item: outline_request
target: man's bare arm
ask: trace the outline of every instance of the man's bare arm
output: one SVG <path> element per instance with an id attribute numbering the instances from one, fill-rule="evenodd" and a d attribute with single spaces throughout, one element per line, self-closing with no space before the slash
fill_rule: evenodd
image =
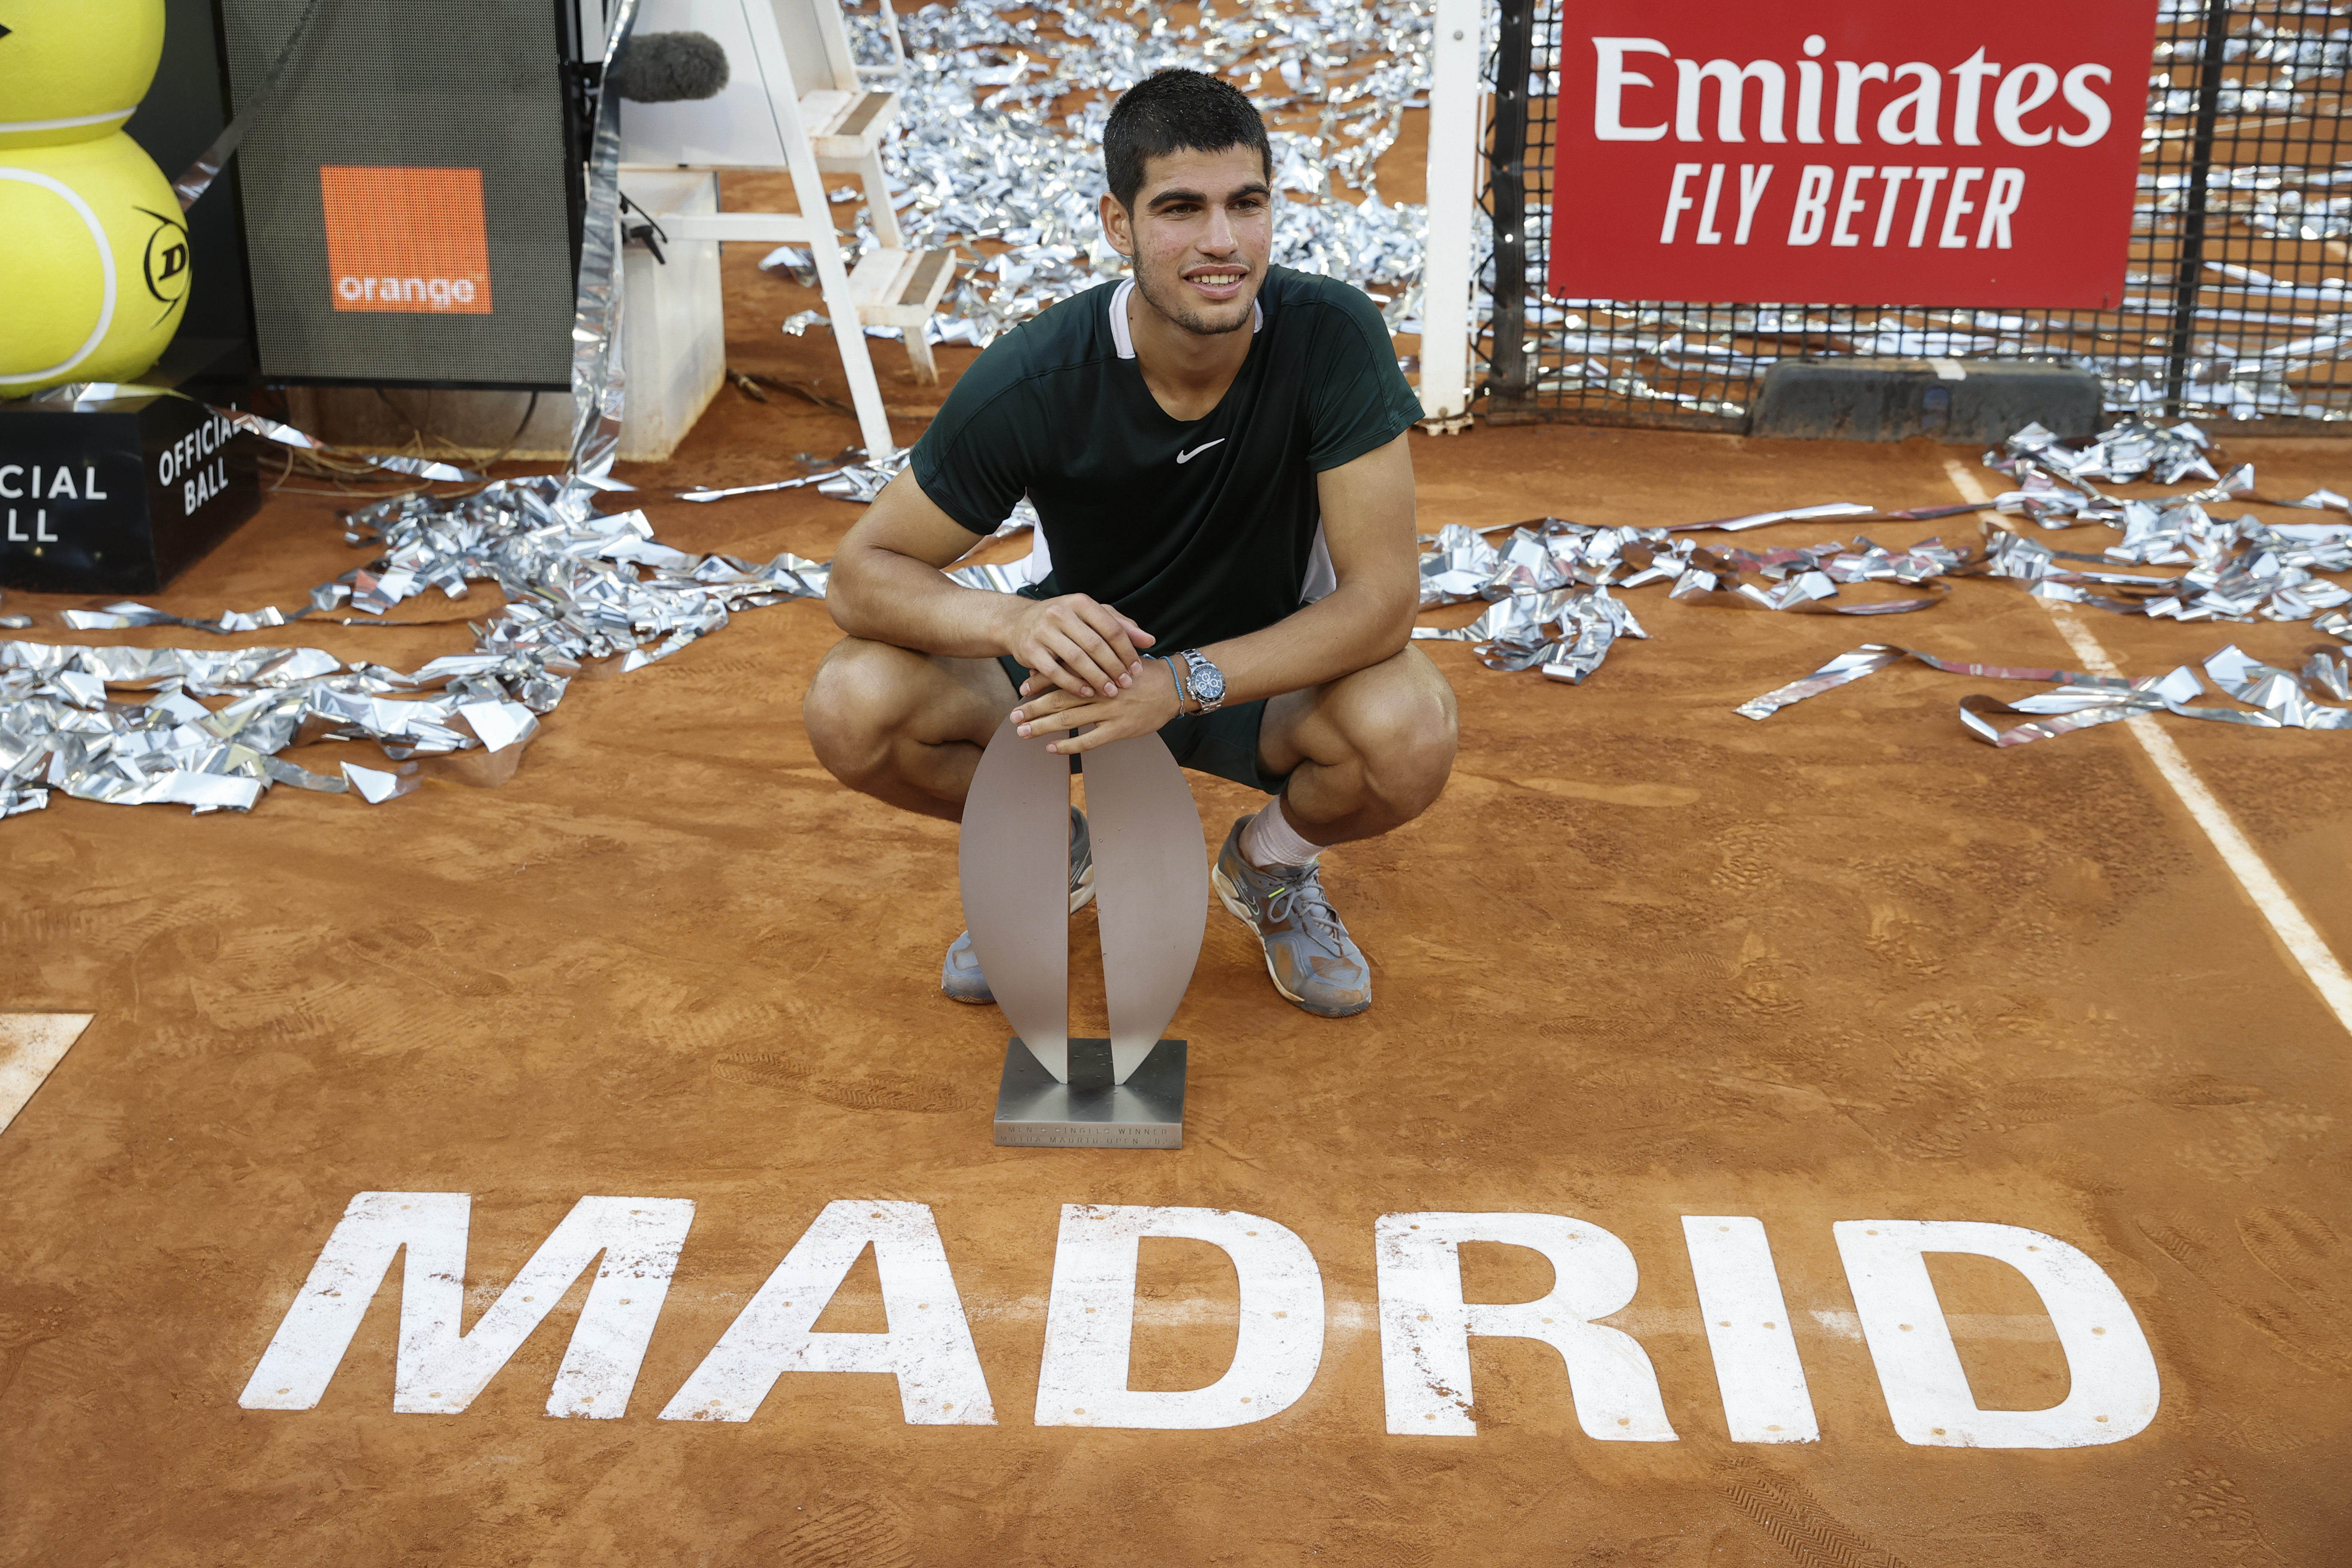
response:
<path id="1" fill-rule="evenodd" d="M 1406 647 L 1419 606 L 1418 550 L 1413 478 L 1407 434 L 1317 478 L 1322 527 L 1339 585 L 1326 597 L 1257 632 L 1203 648 L 1225 677 L 1229 704 L 1313 687 L 1381 662 Z"/>
<path id="2" fill-rule="evenodd" d="M 962 658 L 988 658 L 1009 654 L 1073 694 L 1106 696 L 1130 684 L 1150 637 L 1115 610 L 1079 594 L 1042 601 L 964 587 L 945 577 L 940 570 L 972 549 L 977 538 L 929 500 L 908 471 L 891 481 L 844 538 L 832 564 L 826 605 L 837 625 L 848 635 L 927 653 Z"/>

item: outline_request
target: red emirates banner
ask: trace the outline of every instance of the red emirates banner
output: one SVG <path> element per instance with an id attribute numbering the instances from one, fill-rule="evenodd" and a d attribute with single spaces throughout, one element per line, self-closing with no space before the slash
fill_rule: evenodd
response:
<path id="1" fill-rule="evenodd" d="M 2111 309 L 2122 299 L 2157 10 L 2151 0 L 1984 0 L 1964 6 L 1790 0 L 1577 0 L 1563 6 L 1550 252 L 1550 292 L 1564 298 Z"/>

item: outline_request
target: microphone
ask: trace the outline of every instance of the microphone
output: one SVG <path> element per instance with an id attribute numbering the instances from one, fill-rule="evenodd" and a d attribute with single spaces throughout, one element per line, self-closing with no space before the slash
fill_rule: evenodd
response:
<path id="1" fill-rule="evenodd" d="M 624 100 L 646 103 L 708 100 L 723 90 L 730 84 L 730 66 L 722 46 L 705 33 L 691 31 L 646 33 L 633 37 L 606 76 L 605 86 Z"/>

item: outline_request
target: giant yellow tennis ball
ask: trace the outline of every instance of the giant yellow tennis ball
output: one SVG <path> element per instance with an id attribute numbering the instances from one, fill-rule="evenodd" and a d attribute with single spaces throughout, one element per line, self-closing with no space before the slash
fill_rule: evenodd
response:
<path id="1" fill-rule="evenodd" d="M 7 0 L 0 5 L 0 147 L 46 144 L 95 139 L 116 132 L 145 95 L 158 67 L 165 32 L 164 0 Z"/>
<path id="2" fill-rule="evenodd" d="M 118 132 L 96 141 L 0 149 L 0 396 L 17 397 L 67 381 L 133 381 L 151 366 L 168 344 L 184 311 L 189 279 L 189 249 L 180 208 L 166 178 L 138 145 Z"/>

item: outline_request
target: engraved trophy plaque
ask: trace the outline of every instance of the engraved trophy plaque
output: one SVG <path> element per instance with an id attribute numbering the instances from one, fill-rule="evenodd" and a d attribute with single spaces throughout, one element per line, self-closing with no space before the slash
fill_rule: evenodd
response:
<path id="1" fill-rule="evenodd" d="M 1160 1037 L 1180 1005 L 1199 957 L 1207 915 L 1207 876 L 1199 812 L 1179 766 L 1156 733 L 1117 742 L 1083 753 L 1110 1037 L 1072 1039 L 1068 1033 L 1069 758 L 1046 751 L 1047 738 L 1022 739 L 1009 718 L 993 736 L 976 771 L 966 803 L 958 851 L 962 900 L 972 946 L 998 1004 L 1015 1032 L 1007 1044 L 994 1121 L 994 1142 L 1001 1145 L 1141 1148 L 1181 1147 L 1187 1044 Z"/>

